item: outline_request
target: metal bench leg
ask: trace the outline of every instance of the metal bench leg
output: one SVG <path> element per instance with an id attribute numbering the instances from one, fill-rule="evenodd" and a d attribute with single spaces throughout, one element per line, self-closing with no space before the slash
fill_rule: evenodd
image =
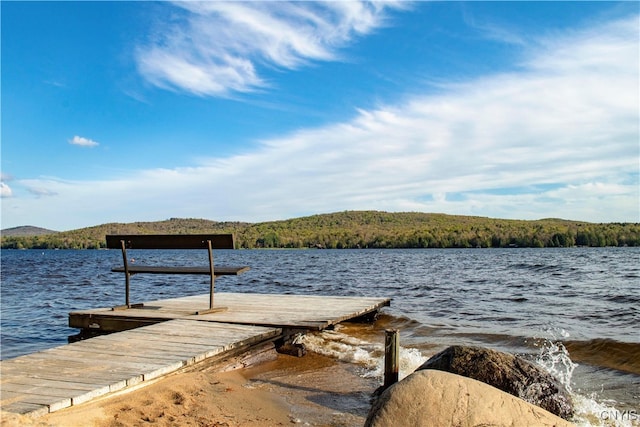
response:
<path id="1" fill-rule="evenodd" d="M 208 251 L 210 270 L 210 291 L 209 308 L 211 311 L 214 307 L 214 292 L 215 280 L 214 267 L 212 249 L 212 244 L 211 240 L 208 240 Z"/>
<path id="2" fill-rule="evenodd" d="M 125 306 L 116 306 L 111 309 L 114 310 L 121 310 L 131 308 L 142 308 L 144 304 L 142 303 L 130 304 L 130 278 L 131 274 L 128 268 L 128 263 L 126 249 L 126 244 L 124 240 L 120 240 L 123 258 L 123 262 L 125 271 Z"/>
<path id="3" fill-rule="evenodd" d="M 196 315 L 213 313 L 227 310 L 227 307 L 218 307 L 214 308 L 214 294 L 215 278 L 213 257 L 212 248 L 212 244 L 211 240 L 207 240 L 208 246 L 208 251 L 210 271 L 210 286 L 209 305 L 209 309 L 205 310 L 200 310 L 195 313 Z"/>

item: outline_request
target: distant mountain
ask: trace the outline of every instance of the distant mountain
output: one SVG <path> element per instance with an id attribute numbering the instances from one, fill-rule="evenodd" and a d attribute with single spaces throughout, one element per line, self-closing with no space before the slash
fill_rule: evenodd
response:
<path id="1" fill-rule="evenodd" d="M 236 248 L 325 248 L 329 249 L 356 248 L 464 248 L 604 246 L 640 246 L 640 223 L 611 223 L 599 224 L 559 219 L 548 219 L 528 221 L 414 212 L 394 213 L 375 211 L 345 211 L 283 220 L 258 223 L 232 222 L 219 222 L 205 219 L 177 218 L 154 222 L 112 223 L 58 233 L 44 230 L 49 235 L 9 235 L 3 230 L 0 242 L 1 249 L 98 249 L 105 248 L 105 234 L 199 234 L 234 233 Z"/>
<path id="2" fill-rule="evenodd" d="M 0 232 L 1 235 L 5 237 L 12 236 L 37 236 L 53 234 L 58 233 L 57 231 L 47 229 L 33 226 L 21 226 L 12 228 L 2 229 Z"/>

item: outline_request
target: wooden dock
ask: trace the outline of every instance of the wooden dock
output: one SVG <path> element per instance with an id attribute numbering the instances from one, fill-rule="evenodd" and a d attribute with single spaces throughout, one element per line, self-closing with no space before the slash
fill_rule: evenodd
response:
<path id="1" fill-rule="evenodd" d="M 194 314 L 194 309 L 208 306 L 208 295 L 200 295 L 162 300 L 146 303 L 143 308 L 122 311 L 103 308 L 71 312 L 69 316 L 69 327 L 109 332 L 115 332 L 173 319 L 194 319 L 226 323 L 280 327 L 286 329 L 323 330 L 332 325 L 376 311 L 381 307 L 389 305 L 391 299 L 383 298 L 266 294 L 234 293 L 216 293 L 216 306 L 226 307 L 226 310 L 208 314 L 198 315 Z"/>
<path id="2" fill-rule="evenodd" d="M 80 403 L 175 372 L 204 361 L 227 358 L 246 351 L 261 344 L 282 339 L 294 333 L 306 330 L 319 331 L 341 322 L 368 315 L 391 303 L 389 298 L 378 298 L 223 293 L 216 293 L 216 305 L 226 306 L 225 311 L 202 315 L 193 314 L 200 306 L 207 306 L 209 295 L 202 295 L 149 302 L 139 309 L 117 310 L 106 308 L 73 312 L 69 314 L 70 327 L 103 332 L 120 331 L 0 362 L 0 407 L 3 411 L 38 416 Z"/>

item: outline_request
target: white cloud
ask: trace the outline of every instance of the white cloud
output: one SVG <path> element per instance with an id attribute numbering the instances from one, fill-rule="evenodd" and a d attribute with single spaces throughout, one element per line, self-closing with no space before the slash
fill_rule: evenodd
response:
<path id="1" fill-rule="evenodd" d="M 179 2 L 174 3 L 186 12 L 184 19 L 172 28 L 163 28 L 164 37 L 148 45 L 139 47 L 136 54 L 139 72 L 151 83 L 162 88 L 186 91 L 198 95 L 225 96 L 232 92 L 249 92 L 268 84 L 259 75 L 257 69 L 259 65 L 270 67 L 295 68 L 314 60 L 337 60 L 337 50 L 352 40 L 355 35 L 368 33 L 381 24 L 385 8 L 395 4 L 388 2 L 350 1 L 322 2 Z"/>
<path id="2" fill-rule="evenodd" d="M 442 88 L 439 95 L 413 96 L 398 104 L 360 111 L 354 119 L 262 141 L 257 150 L 225 158 L 214 158 L 188 168 L 144 170 L 111 180 L 80 182 L 44 179 L 18 181 L 22 187 L 45 189 L 56 197 L 30 199 L 13 197 L 3 204 L 3 221 L 14 210 L 22 215 L 12 222 L 33 223 L 53 229 L 73 228 L 111 221 L 157 220 L 172 217 L 203 217 L 212 219 L 258 221 L 349 209 L 411 210 L 528 219 L 555 217 L 601 222 L 616 221 L 640 222 L 638 168 L 640 159 L 638 37 L 637 16 L 552 41 L 541 40 L 522 72 L 484 77 Z M 570 41 L 573 53 L 568 55 L 564 45 Z"/>
<path id="3" fill-rule="evenodd" d="M 12 197 L 13 194 L 11 189 L 10 186 L 3 182 L 0 182 L 0 196 L 1 198 L 5 198 Z"/>
<path id="4" fill-rule="evenodd" d="M 70 144 L 79 146 L 88 147 L 94 147 L 99 145 L 99 143 L 93 140 L 84 137 L 76 136 L 69 140 Z"/>
<path id="5" fill-rule="evenodd" d="M 27 191 L 32 194 L 38 197 L 49 196 L 54 196 L 58 194 L 58 193 L 50 189 L 45 187 L 33 186 L 27 186 Z"/>

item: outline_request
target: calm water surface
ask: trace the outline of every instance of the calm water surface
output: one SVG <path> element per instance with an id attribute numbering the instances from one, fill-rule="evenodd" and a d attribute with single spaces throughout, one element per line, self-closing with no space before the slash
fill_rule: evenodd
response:
<path id="1" fill-rule="evenodd" d="M 402 346 L 407 358 L 416 364 L 451 344 L 482 345 L 523 355 L 542 364 L 572 387 L 579 404 L 601 417 L 580 423 L 597 426 L 605 417 L 612 426 L 611 415 L 640 412 L 640 248 L 567 248 L 559 249 L 391 250 L 333 250 L 215 251 L 217 265 L 249 265 L 252 270 L 238 277 L 224 277 L 216 280 L 216 291 L 390 297 L 394 300 L 373 327 L 345 327 L 308 340 L 315 351 L 335 352 L 336 357 L 350 358 L 356 363 L 367 356 L 378 361 L 383 328 L 400 328 Z M 122 262 L 120 251 L 7 251 L 1 253 L 1 354 L 4 359 L 67 343 L 67 337 L 78 331 L 67 327 L 68 311 L 117 305 L 124 303 L 124 279 L 122 274 L 111 273 L 109 268 Z M 132 300 L 148 300 L 208 293 L 207 277 L 139 275 L 132 278 Z M 199 251 L 145 251 L 138 254 L 146 263 L 165 263 L 168 256 L 178 263 L 198 265 L 207 262 Z"/>

